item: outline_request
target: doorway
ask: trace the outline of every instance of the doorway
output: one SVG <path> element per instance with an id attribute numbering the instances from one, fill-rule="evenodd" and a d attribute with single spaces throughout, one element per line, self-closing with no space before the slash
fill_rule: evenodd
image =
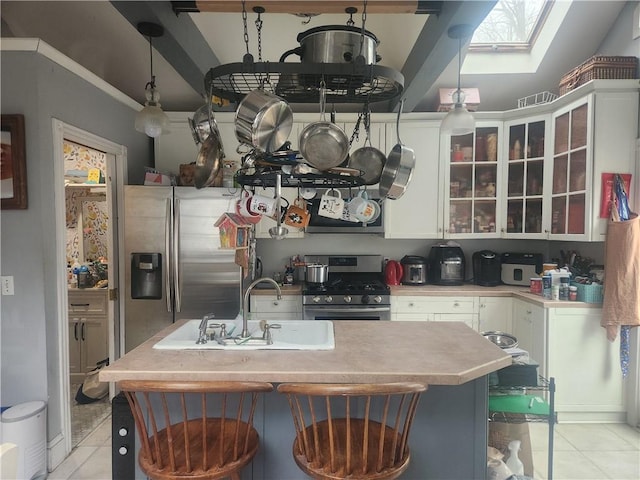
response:
<path id="1" fill-rule="evenodd" d="M 58 452 L 63 458 L 102 420 L 110 413 L 110 401 L 113 391 L 100 401 L 79 405 L 75 397 L 87 373 L 96 367 L 97 363 L 106 358 L 116 359 L 120 350 L 118 320 L 120 311 L 117 296 L 118 274 L 118 192 L 122 190 L 126 161 L 126 149 L 122 146 L 54 119 L 54 146 L 56 185 L 56 236 L 58 240 L 59 310 L 60 394 L 60 412 L 64 451 Z"/>

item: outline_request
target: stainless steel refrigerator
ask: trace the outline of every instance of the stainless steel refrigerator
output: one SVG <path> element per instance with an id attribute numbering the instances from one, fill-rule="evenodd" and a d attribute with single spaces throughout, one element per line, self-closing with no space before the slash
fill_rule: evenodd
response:
<path id="1" fill-rule="evenodd" d="M 187 318 L 201 318 L 204 314 L 213 313 L 219 318 L 235 318 L 241 308 L 241 269 L 234 261 L 234 250 L 220 250 L 219 229 L 213 225 L 222 213 L 233 210 L 236 198 L 225 189 L 209 188 L 199 190 L 193 187 L 125 186 L 124 197 L 124 241 L 125 271 L 124 313 L 124 345 L 127 352 L 177 320 Z"/>

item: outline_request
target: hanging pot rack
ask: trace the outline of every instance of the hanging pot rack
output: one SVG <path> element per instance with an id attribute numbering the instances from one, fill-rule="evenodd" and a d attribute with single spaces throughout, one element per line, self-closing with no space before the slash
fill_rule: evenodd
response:
<path id="1" fill-rule="evenodd" d="M 259 62 L 248 61 L 226 64 L 211 68 L 205 76 L 205 90 L 220 98 L 237 104 L 251 91 L 261 87 L 266 76 L 274 89 L 274 93 L 290 103 L 318 103 L 321 80 L 325 79 L 327 103 L 364 103 L 368 100 L 370 104 L 397 98 L 403 93 L 404 77 L 399 71 L 385 66 L 359 64 L 357 57 L 353 63 L 313 63 Z"/>

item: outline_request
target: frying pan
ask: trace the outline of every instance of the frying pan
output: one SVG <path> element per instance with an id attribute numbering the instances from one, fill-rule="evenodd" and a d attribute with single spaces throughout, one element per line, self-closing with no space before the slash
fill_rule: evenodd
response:
<path id="1" fill-rule="evenodd" d="M 379 182 L 381 177 L 384 166 L 387 160 L 384 154 L 378 149 L 372 146 L 370 136 L 369 112 L 365 112 L 364 120 L 366 135 L 365 146 L 358 148 L 349 157 L 348 167 L 363 171 L 361 178 L 365 185 L 373 185 Z"/>
<path id="2" fill-rule="evenodd" d="M 224 156 L 222 145 L 218 136 L 214 131 L 203 142 L 195 163 L 194 176 L 194 186 L 199 189 L 208 186 L 212 184 L 220 168 L 222 160 Z"/>
<path id="3" fill-rule="evenodd" d="M 324 81 L 320 88 L 320 99 L 321 121 L 308 124 L 302 131 L 299 138 L 299 146 L 300 152 L 306 161 L 312 166 L 322 171 L 335 167 L 343 163 L 348 154 L 349 144 L 349 139 L 343 129 L 337 125 L 325 120 L 325 105 L 326 95 Z"/>
<path id="4" fill-rule="evenodd" d="M 394 200 L 399 199 L 404 193 L 411 179 L 412 173 L 415 166 L 415 154 L 413 150 L 403 145 L 400 138 L 399 128 L 400 118 L 404 103 L 404 98 L 399 107 L 396 124 L 397 143 L 392 149 L 388 156 L 381 175 L 379 186 L 379 191 L 381 198 L 386 198 Z"/>

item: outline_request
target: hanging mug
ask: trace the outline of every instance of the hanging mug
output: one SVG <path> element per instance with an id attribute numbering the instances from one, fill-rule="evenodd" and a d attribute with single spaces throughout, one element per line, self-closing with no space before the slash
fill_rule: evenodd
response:
<path id="1" fill-rule="evenodd" d="M 262 216 L 261 214 L 255 214 L 249 210 L 249 203 L 251 202 L 252 196 L 250 193 L 245 190 L 244 189 L 240 197 L 236 202 L 236 213 L 240 215 L 245 218 L 248 222 L 253 224 L 257 223 L 261 220 Z"/>
<path id="2" fill-rule="evenodd" d="M 289 206 L 285 214 L 284 221 L 285 224 L 296 228 L 305 228 L 309 224 L 310 218 L 310 214 L 306 208 L 306 202 L 301 196 L 295 199 L 294 204 Z"/>
<path id="3" fill-rule="evenodd" d="M 341 219 L 345 207 L 345 203 L 339 191 L 334 189 L 330 189 L 321 196 L 318 211 L 318 215 L 335 219 Z"/>

